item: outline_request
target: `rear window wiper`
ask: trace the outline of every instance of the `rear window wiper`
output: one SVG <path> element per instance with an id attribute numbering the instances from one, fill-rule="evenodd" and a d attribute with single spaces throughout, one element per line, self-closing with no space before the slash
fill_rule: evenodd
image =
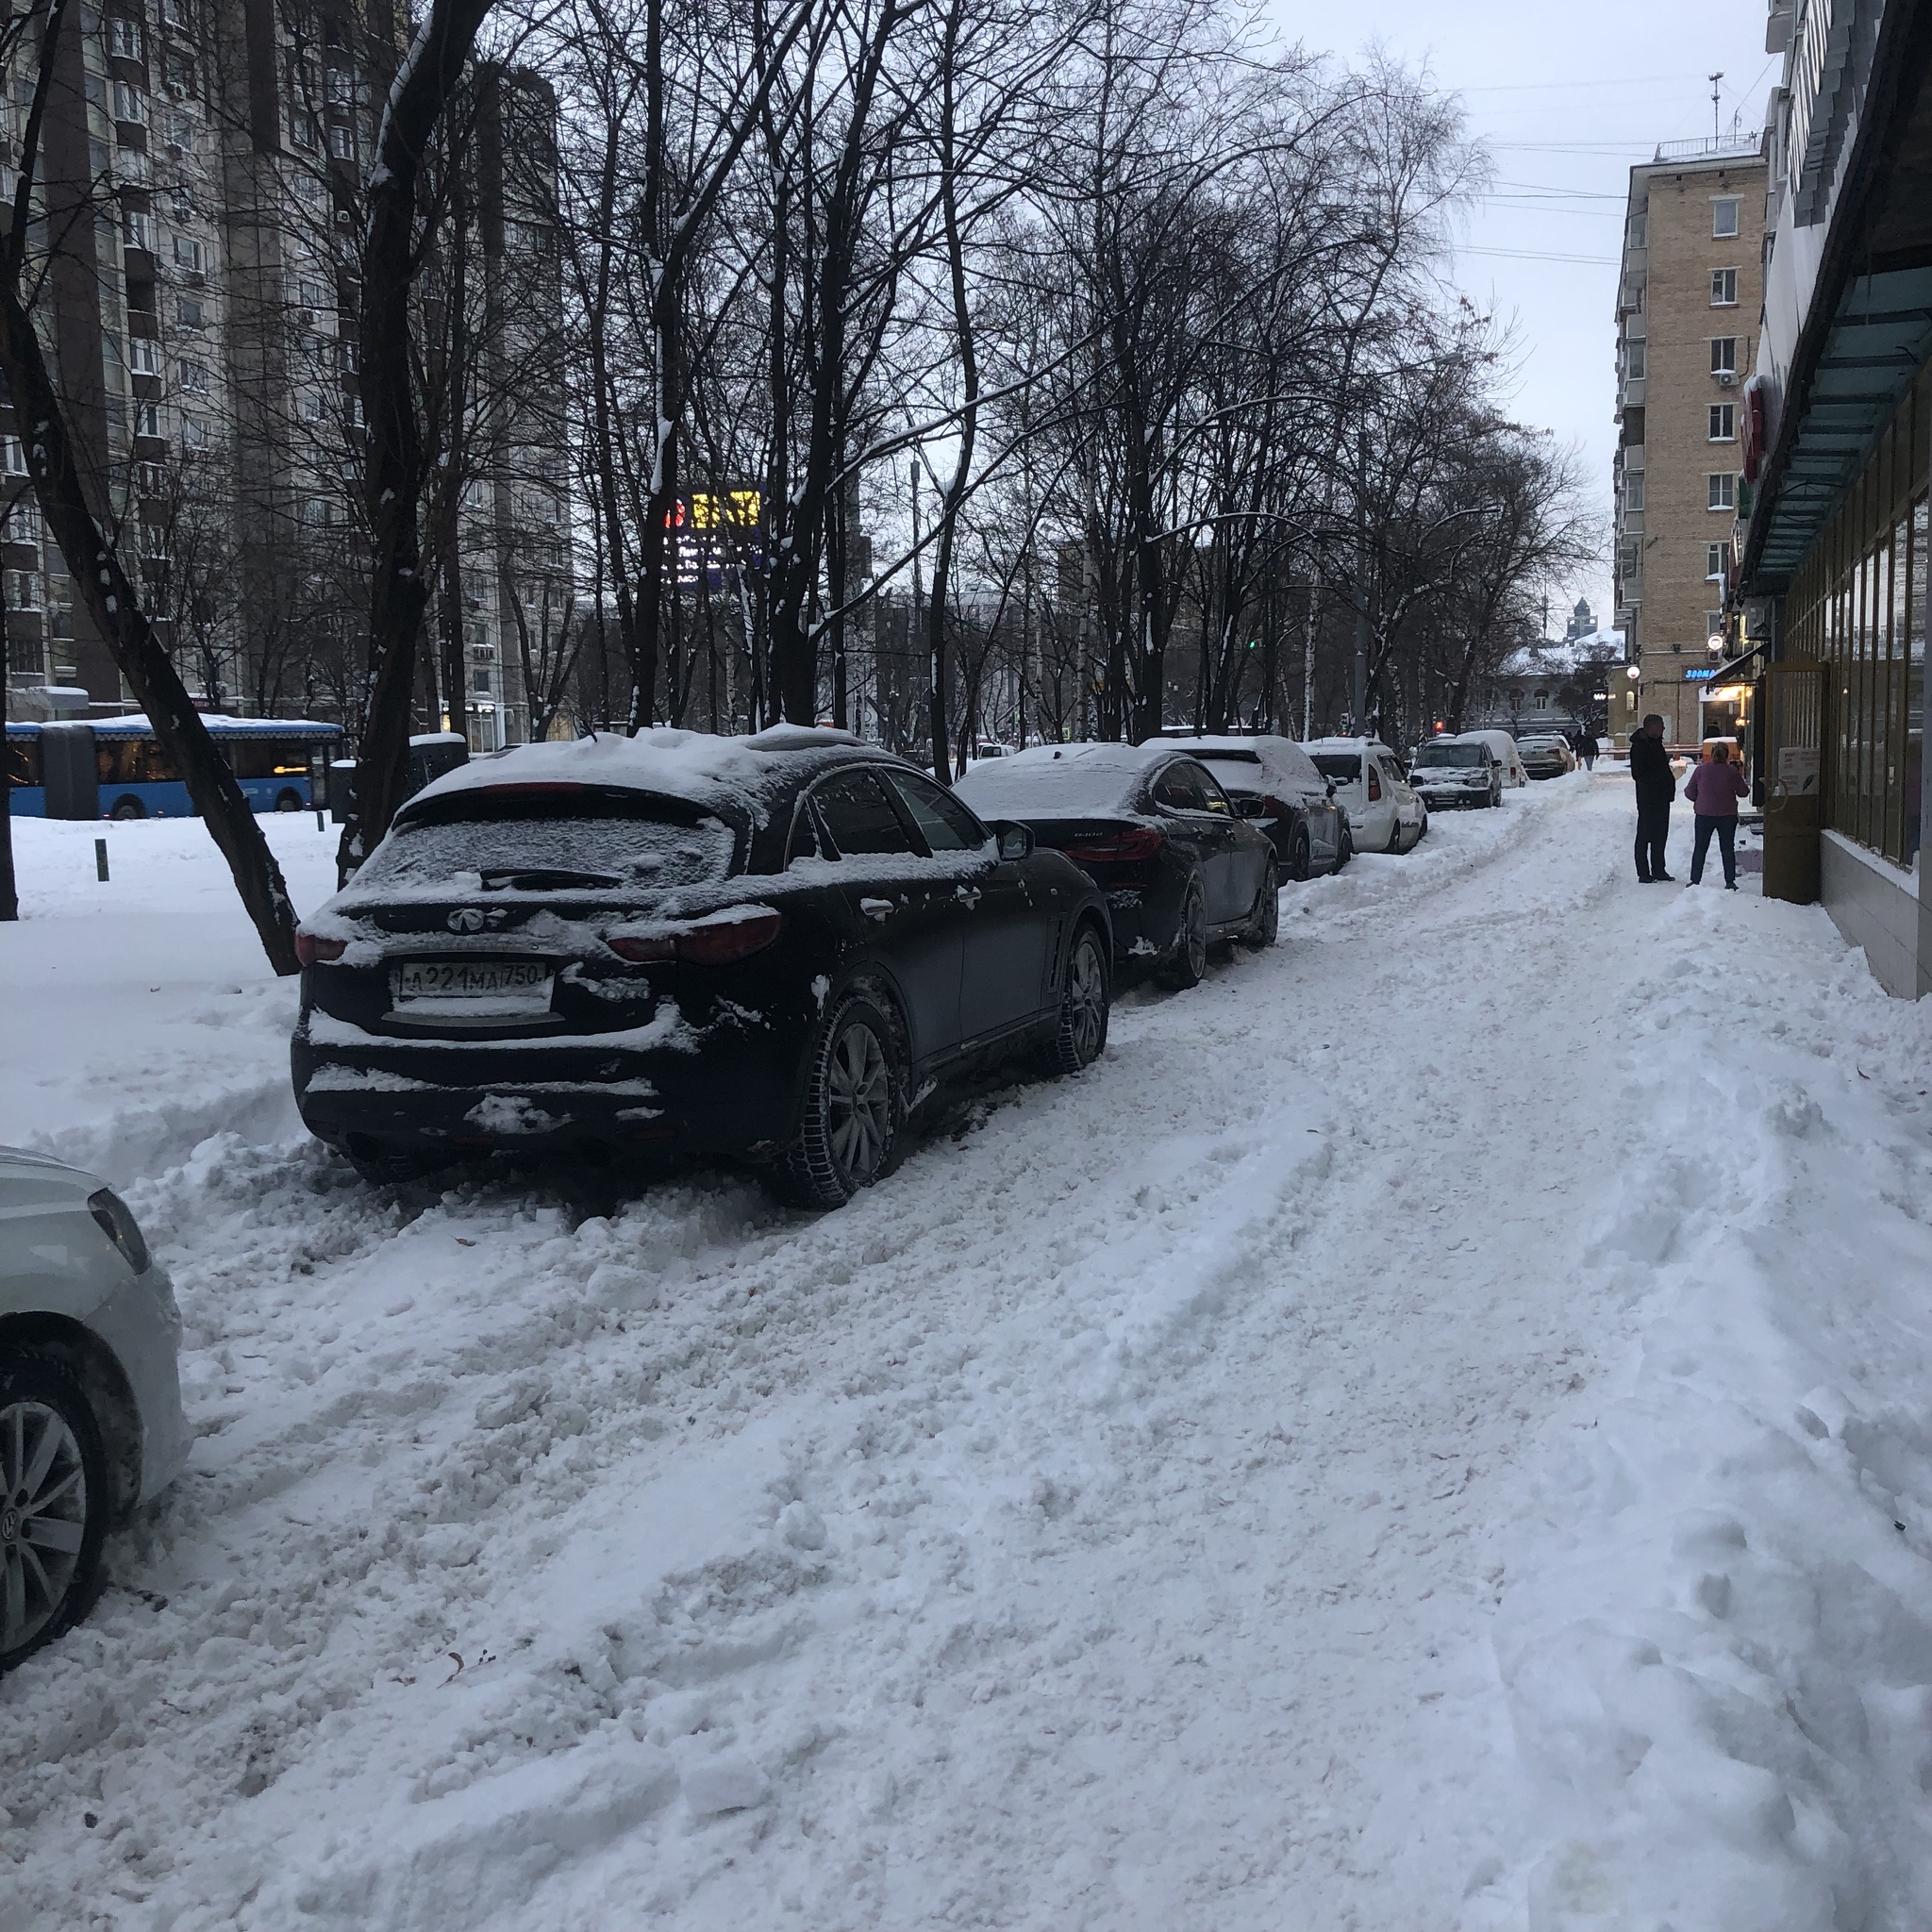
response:
<path id="1" fill-rule="evenodd" d="M 508 886 L 520 891 L 541 891 L 573 888 L 608 888 L 620 886 L 624 882 L 620 875 L 559 868 L 525 867 L 484 867 L 477 870 L 484 891 L 501 890 Z"/>

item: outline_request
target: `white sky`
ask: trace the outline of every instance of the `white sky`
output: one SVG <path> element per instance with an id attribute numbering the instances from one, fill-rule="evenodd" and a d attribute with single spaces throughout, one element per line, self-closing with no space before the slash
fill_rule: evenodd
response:
<path id="1" fill-rule="evenodd" d="M 1723 126 L 1728 136 L 1734 110 L 1748 133 L 1761 128 L 1765 101 L 1781 61 L 1763 53 L 1764 0 L 1624 0 L 1617 7 L 1563 5 L 1560 0 L 1351 0 L 1344 16 L 1354 45 L 1338 41 L 1336 12 L 1305 0 L 1269 0 L 1283 37 L 1348 57 L 1374 41 L 1462 96 L 1471 132 L 1490 144 L 1496 180 L 1492 193 L 1468 223 L 1455 275 L 1469 298 L 1516 323 L 1520 374 L 1513 408 L 1519 419 L 1580 445 L 1597 509 L 1607 520 L 1614 409 L 1613 358 L 1616 258 L 1630 163 L 1649 159 L 1657 143 L 1711 133 L 1710 72 L 1720 69 Z M 1571 588 L 1565 604 L 1586 594 L 1605 625 L 1611 620 L 1607 558 Z"/>

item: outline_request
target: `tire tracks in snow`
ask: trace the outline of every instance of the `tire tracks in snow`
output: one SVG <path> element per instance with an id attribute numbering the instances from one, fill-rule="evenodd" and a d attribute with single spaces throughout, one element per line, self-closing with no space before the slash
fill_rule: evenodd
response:
<path id="1" fill-rule="evenodd" d="M 1491 1542 L 1526 1442 L 1587 1360 L 1593 1311 L 1549 1261 L 1606 1147 L 1593 1125 L 1543 1133 L 1552 1082 L 1589 1072 L 1564 1019 L 1624 969 L 1578 937 L 1624 828 L 1575 785 L 1488 824 L 1444 827 L 1352 904 L 1284 922 L 1289 942 L 1174 1000 L 1124 1002 L 1108 1058 L 1076 1081 L 1011 1090 L 841 1215 L 803 1223 L 724 1177 L 662 1186 L 604 1216 L 541 1184 L 469 1180 L 448 1193 L 345 1188 L 320 1156 L 221 1145 L 152 1187 L 189 1316 L 200 1474 L 116 1553 L 122 1591 L 25 1686 L 0 1692 L 0 1742 L 39 1766 L 0 1842 L 20 1866 L 22 1924 L 398 1924 L 768 1923 L 774 1898 L 812 1924 L 1429 1924 L 1493 1854 L 1493 1831 L 1443 1790 L 1502 1743 L 1485 1624 L 1499 1583 Z M 1547 920 L 1550 955 L 1521 946 Z M 716 1814 L 713 1790 L 757 1801 Z"/>

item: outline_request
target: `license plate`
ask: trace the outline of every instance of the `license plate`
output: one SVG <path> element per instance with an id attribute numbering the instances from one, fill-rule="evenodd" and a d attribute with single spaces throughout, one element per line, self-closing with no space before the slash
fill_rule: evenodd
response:
<path id="1" fill-rule="evenodd" d="M 399 963 L 393 970 L 392 995 L 396 1007 L 418 1003 L 459 1005 L 471 1011 L 496 1010 L 513 1012 L 548 1009 L 551 1004 L 552 968 L 543 961 L 476 958 L 428 958 Z"/>

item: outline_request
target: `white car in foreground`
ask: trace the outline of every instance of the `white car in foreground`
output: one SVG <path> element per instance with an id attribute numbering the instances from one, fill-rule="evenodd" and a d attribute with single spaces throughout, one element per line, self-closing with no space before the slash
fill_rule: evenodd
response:
<path id="1" fill-rule="evenodd" d="M 1336 801 L 1348 814 L 1355 851 L 1406 853 L 1421 841 L 1427 828 L 1427 808 L 1408 783 L 1394 751 L 1378 741 L 1355 738 L 1325 738 L 1307 741 L 1303 747 L 1320 773 L 1334 785 Z"/>
<path id="2" fill-rule="evenodd" d="M 179 1321 L 169 1277 L 154 1261 L 127 1207 L 98 1177 L 23 1149 L 0 1148 L 0 1674 L 9 1670 L 83 1614 L 93 1596 L 105 1535 L 179 1474 L 191 1441 L 180 1403 L 177 1370 Z"/>

